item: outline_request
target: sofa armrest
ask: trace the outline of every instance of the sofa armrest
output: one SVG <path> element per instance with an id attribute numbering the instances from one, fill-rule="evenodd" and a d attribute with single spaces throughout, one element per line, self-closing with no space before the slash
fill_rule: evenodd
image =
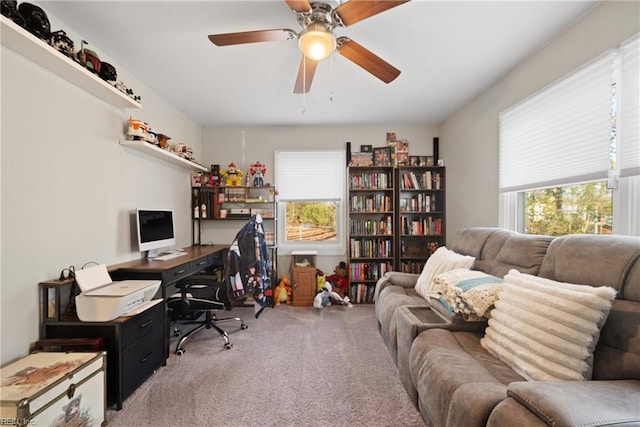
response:
<path id="1" fill-rule="evenodd" d="M 617 380 L 613 381 L 560 381 L 514 382 L 508 386 L 507 395 L 531 412 L 548 425 L 572 425 L 576 426 L 597 425 L 608 425 L 628 423 L 640 423 L 640 380 Z"/>
<path id="2" fill-rule="evenodd" d="M 385 275 L 378 280 L 376 284 L 374 296 L 374 301 L 378 300 L 379 293 L 387 286 L 391 285 L 400 286 L 406 288 L 413 288 L 420 274 L 406 273 L 394 271 L 389 272 L 385 273 Z"/>

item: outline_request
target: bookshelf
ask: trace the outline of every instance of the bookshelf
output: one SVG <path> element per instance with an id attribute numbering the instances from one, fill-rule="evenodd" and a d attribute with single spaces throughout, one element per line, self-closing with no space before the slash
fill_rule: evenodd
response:
<path id="1" fill-rule="evenodd" d="M 445 168 L 438 166 L 401 166 L 396 169 L 397 193 L 397 208 L 398 212 L 396 225 L 398 254 L 396 267 L 398 271 L 420 274 L 428 257 L 440 246 L 444 246 L 446 241 L 445 230 L 446 209 L 445 192 Z"/>
<path id="2" fill-rule="evenodd" d="M 348 171 L 349 223 L 348 236 L 349 296 L 353 303 L 372 303 L 375 286 L 378 279 L 383 276 L 385 272 L 393 269 L 394 265 L 396 237 L 394 233 L 396 228 L 395 211 L 396 201 L 394 168 L 390 166 L 350 166 Z"/>

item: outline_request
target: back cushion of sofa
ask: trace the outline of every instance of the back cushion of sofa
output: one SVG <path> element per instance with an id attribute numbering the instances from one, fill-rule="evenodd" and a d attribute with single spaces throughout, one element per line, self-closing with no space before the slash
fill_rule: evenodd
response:
<path id="1" fill-rule="evenodd" d="M 476 261 L 474 268 L 495 276 L 502 277 L 508 273 L 512 268 L 524 273 L 537 275 L 549 245 L 554 238 L 550 236 L 534 235 L 521 234 L 512 232 L 499 246 L 492 241 L 493 234 L 485 245 L 482 258 Z M 505 237 L 501 233 L 500 238 Z"/>
<path id="2" fill-rule="evenodd" d="M 510 231 L 498 228 L 484 227 L 470 227 L 459 230 L 456 234 L 451 245 L 447 245 L 448 248 L 460 254 L 471 256 L 477 259 L 481 258 L 488 239 L 491 237 L 495 243 L 488 245 L 497 247 L 494 254 L 489 256 L 493 257 L 499 250 L 503 243 L 511 233 Z"/>
<path id="3" fill-rule="evenodd" d="M 624 379 L 631 378 L 640 379 L 640 238 L 628 236 L 602 235 L 567 235 L 555 239 L 550 245 L 539 272 L 540 276 L 554 280 L 593 286 L 609 286 L 617 290 L 617 299 L 601 332 L 599 342 L 594 355 L 593 379 Z"/>

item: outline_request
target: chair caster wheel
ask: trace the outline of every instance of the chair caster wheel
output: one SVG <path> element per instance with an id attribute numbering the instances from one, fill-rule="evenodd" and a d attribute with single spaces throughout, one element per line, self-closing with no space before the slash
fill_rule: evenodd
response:
<path id="1" fill-rule="evenodd" d="M 228 349 L 232 349 L 233 345 L 231 343 L 227 343 L 226 345 L 225 343 L 225 349 L 230 350 Z"/>
<path id="2" fill-rule="evenodd" d="M 176 355 L 181 356 L 183 355 L 185 351 L 183 350 L 185 349 L 180 349 L 176 350 Z"/>
<path id="3" fill-rule="evenodd" d="M 248 325 L 244 324 L 242 324 L 241 327 L 242 330 L 246 330 L 248 329 Z"/>

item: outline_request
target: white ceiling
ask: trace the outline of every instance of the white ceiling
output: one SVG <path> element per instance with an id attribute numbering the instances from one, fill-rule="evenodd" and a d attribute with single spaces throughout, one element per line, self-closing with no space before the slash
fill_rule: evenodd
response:
<path id="1" fill-rule="evenodd" d="M 598 1 L 434 1 L 414 0 L 346 28 L 336 28 L 335 35 L 347 35 L 402 71 L 396 80 L 387 85 L 338 54 L 319 64 L 310 92 L 304 96 L 292 93 L 301 56 L 295 40 L 217 47 L 206 38 L 208 34 L 282 28 L 300 30 L 294 15 L 282 0 L 237 1 L 39 1 L 43 9 L 71 27 L 90 43 L 102 49 L 106 55 L 166 99 L 182 112 L 202 125 L 253 125 L 357 124 L 410 122 L 436 124 L 495 81 L 587 12 Z"/>

